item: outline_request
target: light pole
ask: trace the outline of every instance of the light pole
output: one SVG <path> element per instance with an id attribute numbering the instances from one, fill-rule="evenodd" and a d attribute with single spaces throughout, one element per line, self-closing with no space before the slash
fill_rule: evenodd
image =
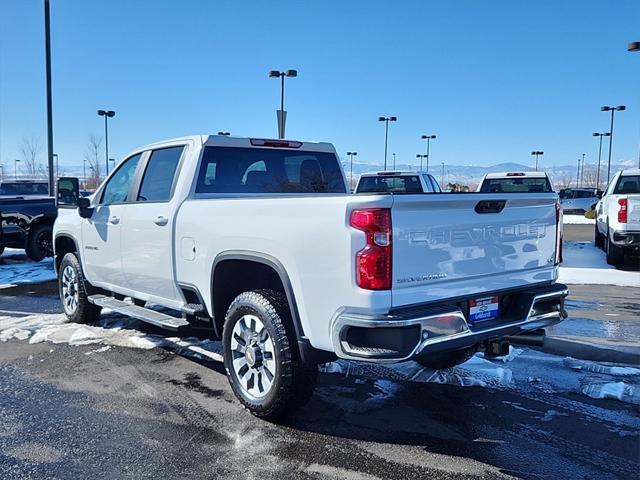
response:
<path id="1" fill-rule="evenodd" d="M 45 70 L 46 92 L 47 129 L 47 154 L 48 176 L 48 190 L 50 195 L 54 195 L 53 150 L 53 130 L 52 107 L 52 93 L 51 70 L 51 53 L 50 30 L 50 0 L 44 0 L 45 43 Z"/>
<path id="2" fill-rule="evenodd" d="M 109 172 L 109 163 L 108 158 L 109 160 L 108 147 L 108 131 L 107 122 L 108 118 L 111 118 L 115 116 L 115 111 L 109 110 L 98 110 L 97 113 L 99 116 L 103 116 L 105 120 L 105 150 L 106 172 L 107 176 Z"/>
<path id="3" fill-rule="evenodd" d="M 83 184 L 84 184 L 83 188 L 86 189 L 86 158 L 83 158 Z"/>
<path id="4" fill-rule="evenodd" d="M 600 185 L 599 181 L 601 160 L 602 146 L 602 137 L 606 137 L 610 136 L 610 132 L 597 133 L 599 132 L 594 132 L 593 135 L 595 137 L 599 137 L 599 145 L 598 162 L 596 180 L 596 190 L 598 190 Z"/>
<path id="5" fill-rule="evenodd" d="M 602 106 L 601 111 L 611 111 L 611 119 L 609 141 L 608 165 L 607 172 L 607 186 L 610 179 L 610 167 L 612 151 L 613 128 L 614 124 L 614 115 L 615 111 L 622 111 L 626 110 L 626 106 L 622 105 L 617 106 Z"/>
<path id="6" fill-rule="evenodd" d="M 423 159 L 428 158 L 428 155 L 424 154 L 417 154 L 416 157 L 420 159 L 420 166 L 419 171 L 423 171 L 422 170 Z"/>
<path id="7" fill-rule="evenodd" d="M 58 156 L 59 155 L 54 153 L 53 156 L 55 159 L 55 173 L 56 179 L 59 175 L 59 169 Z"/>
<path id="8" fill-rule="evenodd" d="M 219 131 L 217 134 L 221 136 L 230 136 L 230 132 Z"/>
<path id="9" fill-rule="evenodd" d="M 18 164 L 21 160 L 19 159 L 15 159 L 14 162 L 14 179 L 18 180 L 17 179 L 17 162 Z"/>
<path id="10" fill-rule="evenodd" d="M 531 154 L 535 156 L 535 171 L 538 171 L 538 159 L 539 155 L 543 155 L 545 153 L 542 151 L 532 151 Z"/>
<path id="11" fill-rule="evenodd" d="M 430 140 L 436 138 L 436 135 L 423 135 L 422 134 L 421 139 L 426 139 L 426 149 L 427 169 L 427 173 L 429 170 L 429 165 L 430 145 Z"/>
<path id="12" fill-rule="evenodd" d="M 357 152 L 353 151 L 355 152 L 347 152 L 347 154 L 350 158 L 350 189 L 353 188 L 353 157 L 356 156 L 357 156 Z"/>
<path id="13" fill-rule="evenodd" d="M 396 153 L 391 154 L 393 155 L 393 170 L 395 170 L 396 166 Z"/>
<path id="14" fill-rule="evenodd" d="M 585 163 L 585 155 L 583 152 L 582 157 L 582 169 L 581 173 L 580 182 L 581 187 L 583 186 L 583 182 Z"/>
<path id="15" fill-rule="evenodd" d="M 388 140 L 388 126 L 389 122 L 393 122 L 397 121 L 397 117 L 393 116 L 387 117 L 380 116 L 377 121 L 384 122 L 385 122 L 385 136 L 384 159 L 384 169 L 386 172 L 387 166 L 387 162 Z"/>
<path id="16" fill-rule="evenodd" d="M 4 165 L 0 165 L 0 180 L 1 182 L 4 178 Z"/>
<path id="17" fill-rule="evenodd" d="M 109 162 L 112 162 L 112 166 L 114 170 L 115 168 L 115 159 L 111 158 L 110 157 Z"/>
<path id="18" fill-rule="evenodd" d="M 289 78 L 297 77 L 297 70 L 290 70 L 282 71 L 273 70 L 269 71 L 269 78 L 281 78 L 281 95 L 280 110 L 277 111 L 278 133 L 278 139 L 284 139 L 285 137 L 286 113 L 284 109 L 284 97 L 285 77 L 291 77 Z"/>
<path id="19" fill-rule="evenodd" d="M 582 159 L 578 158 L 578 166 L 576 180 L 576 188 L 578 188 L 580 187 L 579 183 L 580 173 L 580 164 L 581 160 Z"/>
<path id="20" fill-rule="evenodd" d="M 444 171 L 445 163 L 443 162 L 441 162 L 442 169 L 441 176 L 441 184 L 444 185 Z"/>

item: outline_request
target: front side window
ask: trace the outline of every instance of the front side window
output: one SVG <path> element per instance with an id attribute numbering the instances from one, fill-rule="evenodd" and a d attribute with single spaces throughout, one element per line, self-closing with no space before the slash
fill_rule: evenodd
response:
<path id="1" fill-rule="evenodd" d="M 256 148 L 219 147 L 205 147 L 196 185 L 196 193 L 346 193 L 346 189 L 337 158 L 333 153 Z"/>
<path id="2" fill-rule="evenodd" d="M 173 182 L 179 161 L 185 146 L 179 146 L 155 150 L 153 151 L 147 164 L 138 196 L 136 201 L 147 202 L 157 202 L 168 201 L 171 196 Z"/>
<path id="3" fill-rule="evenodd" d="M 118 169 L 109 180 L 105 187 L 102 195 L 101 204 L 108 205 L 112 204 L 123 203 L 127 201 L 129 189 L 133 180 L 137 167 L 142 156 L 142 152 L 129 158 L 122 163 Z"/>

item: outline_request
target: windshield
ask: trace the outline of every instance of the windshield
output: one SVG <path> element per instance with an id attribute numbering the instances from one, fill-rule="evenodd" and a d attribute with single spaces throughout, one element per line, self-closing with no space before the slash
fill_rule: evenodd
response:
<path id="1" fill-rule="evenodd" d="M 0 186 L 0 195 L 48 195 L 48 186 L 46 182 L 39 183 L 7 182 L 3 182 Z"/>
<path id="2" fill-rule="evenodd" d="M 346 188 L 337 158 L 334 153 L 257 148 L 205 147 L 197 182 L 196 193 L 346 193 Z"/>
<path id="3" fill-rule="evenodd" d="M 510 177 L 508 178 L 488 178 L 484 180 L 480 191 L 484 193 L 493 193 L 497 192 L 512 193 L 529 192 L 533 193 L 546 192 L 551 192 L 553 191 L 547 178 L 515 177 Z"/>
<path id="4" fill-rule="evenodd" d="M 361 178 L 356 193 L 385 193 L 389 192 L 396 193 L 423 193 L 418 175 L 406 175 L 404 176 L 366 176 Z"/>
<path id="5" fill-rule="evenodd" d="M 614 191 L 614 194 L 636 194 L 640 193 L 640 175 L 633 175 L 629 176 L 621 176 L 618 182 Z"/>

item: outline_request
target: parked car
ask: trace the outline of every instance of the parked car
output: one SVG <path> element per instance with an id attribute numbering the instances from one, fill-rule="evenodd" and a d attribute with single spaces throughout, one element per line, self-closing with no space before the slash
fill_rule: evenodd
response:
<path id="1" fill-rule="evenodd" d="M 384 172 L 362 173 L 354 193 L 437 193 L 441 192 L 440 186 L 433 176 L 427 173 L 414 171 L 382 171 Z"/>
<path id="2" fill-rule="evenodd" d="M 640 254 L 640 169 L 630 169 L 618 172 L 613 178 L 606 189 L 602 198 L 597 204 L 596 209 L 595 236 L 595 245 L 605 250 L 607 255 L 607 262 L 612 265 L 618 265 L 623 262 L 625 253 Z"/>
<path id="3" fill-rule="evenodd" d="M 54 227 L 55 264 L 58 272 L 60 295 L 66 317 L 75 322 L 95 321 L 104 307 L 174 331 L 195 322 L 210 329 L 222 341 L 225 370 L 233 390 L 242 404 L 259 417 L 275 419 L 311 398 L 319 364 L 339 358 L 370 362 L 397 362 L 415 360 L 436 369 L 463 363 L 481 347 L 488 355 L 508 352 L 507 336 L 553 325 L 567 316 L 563 304 L 568 288 L 556 282 L 561 254 L 561 211 L 556 194 L 460 194 L 434 195 L 350 194 L 336 151 L 331 144 L 212 135 L 181 138 L 138 148 L 125 158 L 91 197 L 69 202 L 59 199 L 59 214 Z M 62 178 L 58 190 L 78 191 L 78 179 Z M 145 307 L 146 301 L 167 308 L 166 314 Z"/>
<path id="4" fill-rule="evenodd" d="M 568 188 L 559 190 L 559 196 L 564 213 L 571 214 L 583 214 L 594 209 L 600 197 L 599 197 L 596 189 L 592 188 Z"/>
<path id="5" fill-rule="evenodd" d="M 0 198 L 8 197 L 42 196 L 48 196 L 48 181 L 26 180 L 14 180 L 12 181 L 4 181 L 0 182 Z"/>
<path id="6" fill-rule="evenodd" d="M 477 189 L 478 192 L 487 193 L 547 193 L 554 192 L 550 180 L 545 172 L 533 171 L 535 172 L 514 172 L 492 173 L 486 174 L 482 179 Z"/>
<path id="7" fill-rule="evenodd" d="M 39 261 L 48 256 L 53 256 L 52 235 L 53 226 L 57 213 L 54 197 L 28 196 L 26 197 L 0 198 L 0 255 L 5 247 L 24 249 L 28 257 L 35 261 Z"/>

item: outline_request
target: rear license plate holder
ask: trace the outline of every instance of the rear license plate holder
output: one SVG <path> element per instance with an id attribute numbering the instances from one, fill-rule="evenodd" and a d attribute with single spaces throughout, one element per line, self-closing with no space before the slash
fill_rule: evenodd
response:
<path id="1" fill-rule="evenodd" d="M 500 308 L 499 307 L 499 296 L 490 296 L 484 297 L 469 300 L 469 323 L 473 325 L 482 322 L 489 320 L 496 319 L 499 315 Z"/>

